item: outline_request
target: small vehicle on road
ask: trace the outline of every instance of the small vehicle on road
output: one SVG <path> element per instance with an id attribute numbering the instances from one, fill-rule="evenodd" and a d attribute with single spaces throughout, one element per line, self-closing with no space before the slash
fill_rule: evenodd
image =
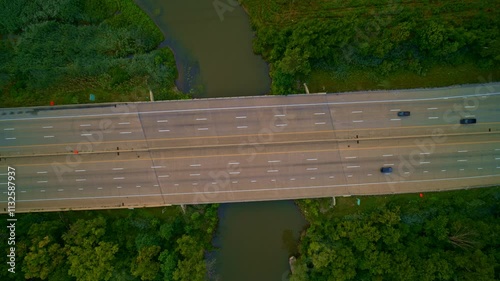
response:
<path id="1" fill-rule="evenodd" d="M 399 111 L 397 114 L 397 116 L 402 117 L 406 116 L 410 116 L 410 111 Z"/>
<path id="2" fill-rule="evenodd" d="M 460 120 L 460 124 L 473 124 L 477 123 L 477 119 L 475 118 L 465 118 Z"/>
<path id="3" fill-rule="evenodd" d="M 381 173 L 387 174 L 392 173 L 393 169 L 392 167 L 383 167 L 380 169 Z"/>

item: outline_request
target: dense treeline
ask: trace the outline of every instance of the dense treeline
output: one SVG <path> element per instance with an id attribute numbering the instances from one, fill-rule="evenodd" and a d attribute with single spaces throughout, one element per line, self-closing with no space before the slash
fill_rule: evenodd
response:
<path id="1" fill-rule="evenodd" d="M 302 87 L 300 82 L 306 82 L 319 73 L 328 73 L 328 79 L 343 80 L 357 71 L 364 71 L 369 74 L 367 79 L 381 79 L 391 74 L 402 72 L 408 72 L 424 75 L 431 67 L 441 65 L 455 66 L 469 63 L 481 69 L 497 69 L 500 65 L 500 2 L 494 0 L 476 1 L 431 1 L 427 0 L 411 1 L 362 0 L 352 1 L 328 1 L 318 0 L 294 1 L 272 0 L 268 1 L 250 0 L 241 0 L 249 14 L 256 36 L 254 40 L 254 51 L 262 56 L 271 64 L 272 92 L 276 94 L 296 93 L 298 88 Z"/>
<path id="2" fill-rule="evenodd" d="M 36 0 L 2 1 L 0 3 L 0 72 L 1 106 L 46 105 L 51 99 L 58 103 L 80 103 L 89 101 L 89 94 L 94 93 L 98 101 L 124 101 L 145 100 L 149 95 L 149 87 L 156 95 L 156 99 L 170 99 L 184 97 L 174 90 L 174 80 L 177 75 L 173 55 L 169 49 L 155 49 L 164 38 L 162 34 L 147 15 L 131 0 Z"/>
<path id="3" fill-rule="evenodd" d="M 349 208 L 359 208 L 357 212 L 345 212 L 337 207 L 330 208 L 331 200 L 303 200 L 298 202 L 311 225 L 303 236 L 299 247 L 300 255 L 295 266 L 295 273 L 290 280 L 414 280 L 418 281 L 433 280 L 467 280 L 471 281 L 500 280 L 500 187 L 484 189 L 428 194 L 422 199 L 417 195 L 399 195 L 385 201 L 384 197 L 361 198 L 361 206 L 353 206 Z M 340 197 L 340 205 L 353 200 Z"/>
<path id="4" fill-rule="evenodd" d="M 16 226 L 16 274 L 11 273 L 6 270 L 0 272 L 0 280 L 51 280 L 55 281 L 74 280 L 114 280 L 118 281 L 133 280 L 162 280 L 197 281 L 206 280 L 207 266 L 204 259 L 206 251 L 211 250 L 211 239 L 217 225 L 217 204 L 187 207 L 185 215 L 178 206 L 159 209 L 118 210 L 100 211 L 18 214 Z M 1 233 L 2 241 L 7 241 L 7 234 L 4 227 Z"/>

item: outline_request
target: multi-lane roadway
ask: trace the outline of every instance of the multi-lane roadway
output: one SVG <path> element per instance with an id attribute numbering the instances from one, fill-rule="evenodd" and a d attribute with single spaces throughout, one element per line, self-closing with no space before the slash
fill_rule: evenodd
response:
<path id="1" fill-rule="evenodd" d="M 486 84 L 427 90 L 233 98 L 121 104 L 0 109 L 0 203 L 4 212 L 7 205 L 7 167 L 16 168 L 16 211 L 133 207 L 222 202 L 229 202 L 350 195 L 434 191 L 500 184 L 500 83 Z M 468 117 L 477 117 L 478 124 L 460 125 L 459 119 Z M 380 167 L 393 167 L 392 174 L 381 174 Z M 396 116 L 398 111 L 411 111 L 408 117 Z"/>

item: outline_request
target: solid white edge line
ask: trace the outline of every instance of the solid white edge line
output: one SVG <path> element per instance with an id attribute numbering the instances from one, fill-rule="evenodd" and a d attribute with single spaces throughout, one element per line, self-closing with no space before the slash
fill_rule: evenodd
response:
<path id="1" fill-rule="evenodd" d="M 197 194 L 239 193 L 250 192 L 275 191 L 280 190 L 288 190 L 311 189 L 339 187 L 374 185 L 400 184 L 403 183 L 426 182 L 472 179 L 500 177 L 499 173 L 494 175 L 487 175 L 456 178 L 436 179 L 414 180 L 397 182 L 399 181 L 391 181 L 372 183 L 346 184 L 334 185 L 312 186 L 286 187 L 259 189 L 233 190 L 204 191 L 196 192 L 190 192 L 167 194 L 147 194 L 125 195 L 117 195 L 94 197 L 73 197 L 46 199 L 38 199 L 16 200 L 19 202 L 54 201 L 73 200 L 91 199 L 103 199 L 133 197 L 141 197 L 164 196 L 181 196 Z M 0 203 L 4 203 L 8 201 L 0 201 Z M 461 188 L 465 190 L 465 187 Z"/>
<path id="2" fill-rule="evenodd" d="M 461 95 L 445 97 L 428 98 L 418 99 L 381 100 L 363 101 L 339 102 L 313 103 L 305 104 L 283 104 L 279 105 L 257 106 L 227 107 L 217 108 L 218 107 L 210 108 L 187 109 L 175 110 L 154 111 L 136 112 L 108 113 L 102 114 L 97 114 L 57 116 L 53 116 L 30 118 L 26 118 L 0 119 L 0 122 L 9 121 L 35 120 L 48 119 L 75 118 L 101 117 L 102 116 L 120 116 L 127 115 L 168 113 L 183 112 L 206 111 L 235 110 L 265 108 L 292 107 L 318 106 L 333 105 L 358 104 L 383 103 L 402 102 L 414 102 L 438 100 L 459 99 L 470 97 L 483 97 L 500 95 L 500 91 L 494 93 L 466 95 Z"/>

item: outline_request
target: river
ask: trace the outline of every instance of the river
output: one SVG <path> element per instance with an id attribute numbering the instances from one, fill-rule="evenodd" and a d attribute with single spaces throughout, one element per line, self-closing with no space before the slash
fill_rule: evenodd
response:
<path id="1" fill-rule="evenodd" d="M 301 231 L 306 224 L 305 220 L 296 205 L 291 201 L 271 201 L 267 202 L 237 203 L 233 204 L 221 204 L 219 211 L 219 227 L 213 244 L 220 249 L 216 254 L 216 277 L 211 280 L 224 281 L 288 281 L 289 271 L 288 258 L 292 255 L 296 255 L 298 239 Z"/>
<path id="2" fill-rule="evenodd" d="M 252 50 L 252 42 L 253 34 L 247 14 L 240 6 L 235 6 L 231 0 L 184 0 L 180 1 L 172 0 L 137 0 L 136 2 L 153 20 L 165 35 L 166 39 L 161 46 L 168 46 L 173 50 L 176 59 L 179 76 L 176 82 L 178 88 L 185 93 L 190 93 L 194 98 L 216 97 L 252 96 L 265 94 L 269 92 L 270 82 L 268 67 L 264 60 L 259 56 L 255 55 Z M 221 10 L 221 3 L 225 10 Z"/>
<path id="3" fill-rule="evenodd" d="M 226 0 L 162 0 L 137 0 L 138 5 L 148 13 L 165 35 L 166 39 L 159 47 L 167 46 L 173 50 L 179 74 L 176 84 L 181 91 L 189 93 L 196 98 L 249 96 L 262 95 L 269 92 L 270 82 L 268 66 L 261 57 L 253 54 L 252 49 L 253 34 L 247 15 L 240 6 L 233 6 L 234 1 Z M 275 201 L 269 202 L 222 204 L 219 213 L 220 223 L 213 244 L 220 249 L 210 255 L 210 260 L 215 257 L 214 280 L 223 281 L 281 281 L 287 280 L 289 269 L 288 260 L 289 256 L 296 253 L 296 247 L 299 235 L 306 223 L 299 210 L 292 201 Z M 217 10 L 213 3 L 222 4 L 226 11 Z"/>

